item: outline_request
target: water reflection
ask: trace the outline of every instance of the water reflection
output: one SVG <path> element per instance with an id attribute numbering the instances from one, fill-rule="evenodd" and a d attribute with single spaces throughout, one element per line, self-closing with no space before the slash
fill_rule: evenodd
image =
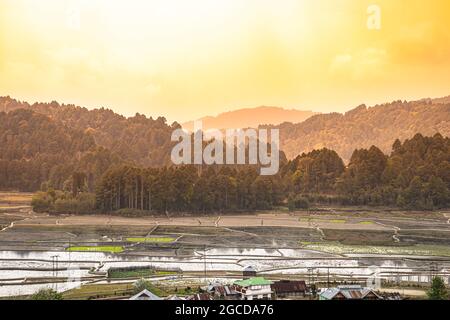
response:
<path id="1" fill-rule="evenodd" d="M 34 251 L 0 251 L 0 296 L 8 296 L 34 293 L 37 289 L 55 286 L 56 284 L 36 283 L 29 284 L 31 280 L 41 282 L 50 281 L 53 276 L 64 282 L 57 285 L 58 292 L 71 289 L 74 285 L 65 281 L 71 278 L 79 278 L 82 283 L 93 277 L 103 278 L 108 269 L 112 267 L 149 266 L 170 269 L 180 269 L 185 272 L 196 271 L 203 271 L 206 265 L 207 272 L 222 271 L 231 271 L 240 272 L 246 266 L 251 265 L 263 275 L 276 274 L 301 274 L 306 275 L 312 271 L 324 275 L 329 272 L 337 277 L 367 277 L 371 275 L 372 266 L 379 267 L 381 273 L 385 278 L 404 279 L 411 281 L 423 281 L 429 273 L 426 261 L 400 257 L 376 256 L 362 257 L 333 255 L 304 249 L 271 249 L 249 248 L 209 248 L 205 250 L 200 249 L 184 256 L 169 255 L 165 252 L 159 252 L 160 256 L 153 252 L 136 252 L 121 254 L 115 254 L 99 252 Z M 449 273 L 450 262 L 446 260 L 440 262 L 439 271 Z M 57 271 L 53 260 L 52 256 L 58 256 Z M 420 274 L 411 274 L 417 271 L 423 272 Z M 97 271 L 93 275 L 92 270 Z"/>

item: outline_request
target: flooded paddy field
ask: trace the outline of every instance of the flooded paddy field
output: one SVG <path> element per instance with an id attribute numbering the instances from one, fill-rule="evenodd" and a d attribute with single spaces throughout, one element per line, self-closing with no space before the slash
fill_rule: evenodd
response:
<path id="1" fill-rule="evenodd" d="M 239 278 L 244 267 L 252 264 L 261 275 L 275 279 L 283 277 L 291 278 L 342 281 L 364 281 L 374 277 L 393 282 L 427 283 L 431 275 L 440 274 L 447 283 L 450 275 L 450 228 L 448 212 L 404 212 L 363 208 L 323 208 L 319 210 L 290 213 L 282 212 L 266 212 L 254 215 L 248 214 L 200 217 L 168 217 L 152 216 L 137 218 L 98 215 L 86 216 L 36 214 L 29 207 L 30 194 L 0 194 L 0 297 L 31 294 L 41 287 L 53 287 L 62 292 L 82 284 L 106 282 L 108 268 L 137 266 L 179 271 L 176 276 L 152 276 L 152 281 L 175 285 L 184 281 Z M 92 252 L 100 247 L 112 252 Z"/>

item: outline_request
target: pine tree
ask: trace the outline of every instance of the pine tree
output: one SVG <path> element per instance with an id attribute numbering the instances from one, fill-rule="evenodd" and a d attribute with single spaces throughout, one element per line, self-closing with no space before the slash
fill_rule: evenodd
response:
<path id="1" fill-rule="evenodd" d="M 447 300 L 449 295 L 448 296 L 448 291 L 442 278 L 437 276 L 432 279 L 431 289 L 430 287 L 430 289 L 427 293 L 429 299 L 432 300 Z"/>

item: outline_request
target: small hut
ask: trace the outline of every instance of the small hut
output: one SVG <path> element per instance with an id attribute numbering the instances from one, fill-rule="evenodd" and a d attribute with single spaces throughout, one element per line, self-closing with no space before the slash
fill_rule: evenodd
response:
<path id="1" fill-rule="evenodd" d="M 257 271 L 251 266 L 247 266 L 243 271 L 243 280 L 253 278 L 257 276 Z"/>

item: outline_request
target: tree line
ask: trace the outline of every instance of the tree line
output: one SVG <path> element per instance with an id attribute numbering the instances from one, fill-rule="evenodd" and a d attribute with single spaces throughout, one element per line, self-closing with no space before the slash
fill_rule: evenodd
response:
<path id="1" fill-rule="evenodd" d="M 376 147 L 355 150 L 347 167 L 335 151 L 327 149 L 315 150 L 283 163 L 278 174 L 274 176 L 260 176 L 256 166 L 198 166 L 192 165 L 155 168 L 146 168 L 125 164 L 110 167 L 101 177 L 96 184 L 94 201 L 90 198 L 90 208 L 104 212 L 119 211 L 145 214 L 149 212 L 173 213 L 184 212 L 206 213 L 217 212 L 266 210 L 281 206 L 286 206 L 293 210 L 320 204 L 388 206 L 419 210 L 430 210 L 448 207 L 450 203 L 450 140 L 438 134 L 428 138 L 418 134 L 402 143 L 398 140 L 394 143 L 392 153 L 388 156 Z M 64 200 L 79 198 L 89 190 L 87 174 L 76 172 L 73 177 L 72 191 L 63 193 Z M 55 208 L 59 196 L 49 198 L 47 191 L 36 198 L 44 198 L 48 200 L 48 207 Z"/>

